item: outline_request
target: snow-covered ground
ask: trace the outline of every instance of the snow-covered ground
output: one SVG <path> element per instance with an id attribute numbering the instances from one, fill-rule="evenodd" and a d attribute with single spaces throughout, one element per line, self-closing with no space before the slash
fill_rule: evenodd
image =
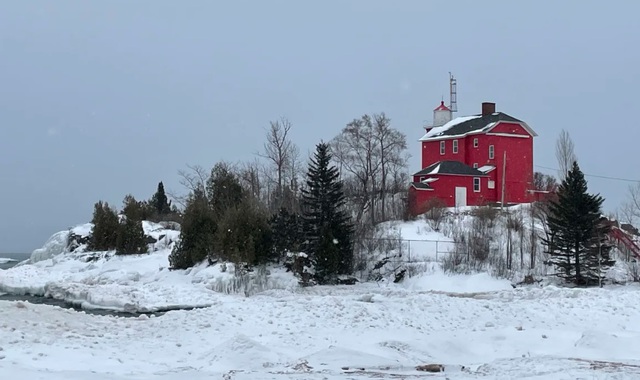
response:
<path id="1" fill-rule="evenodd" d="M 0 300 L 0 379 L 163 379 L 329 379 L 414 378 L 483 379 L 640 379 L 640 306 L 637 301 L 640 288 L 636 285 L 583 289 L 532 286 L 513 288 L 510 282 L 481 274 L 447 276 L 434 264 L 428 272 L 406 278 L 398 285 L 388 281 L 363 283 L 352 286 L 299 288 L 293 275 L 275 268 L 236 279 L 231 265 L 199 266 L 186 271 L 168 271 L 168 254 L 179 233 L 145 221 L 145 233 L 156 240 L 149 255 L 117 256 L 109 252 L 83 252 L 82 242 L 90 230 L 89 224 L 56 234 L 26 262 L 0 273 L 0 291 L 46 295 L 91 307 L 128 311 L 149 311 L 182 307 L 203 307 L 195 310 L 175 310 L 158 317 L 125 318 L 93 315 L 52 306 Z M 395 223 L 393 227 L 404 240 L 436 240 L 442 245 L 452 244 L 442 234 L 434 232 L 422 222 Z M 443 364 L 446 372 L 432 375 L 416 370 L 416 365 Z M 416 260 L 432 260 L 429 246 L 412 250 Z M 73 247 L 68 246 L 69 237 L 76 236 Z"/>
<path id="2" fill-rule="evenodd" d="M 488 277 L 458 276 L 436 292 L 415 289 L 430 289 L 428 276 L 411 284 L 379 286 L 375 284 L 268 291 L 252 296 L 214 294 L 212 307 L 188 311 L 171 311 L 158 318 L 121 318 L 89 315 L 51 306 L 0 301 L 0 379 L 103 379 L 332 379 L 415 378 L 426 375 L 414 369 L 419 365 L 436 363 L 445 365 L 445 372 L 432 377 L 457 379 L 640 379 L 640 307 L 637 302 L 638 286 L 577 290 L 550 287 L 513 289 Z M 470 293 L 465 291 L 478 288 L 484 291 Z"/>
<path id="3" fill-rule="evenodd" d="M 217 293 L 252 292 L 264 289 L 285 289 L 297 286 L 297 280 L 290 274 L 284 273 L 284 269 L 273 269 L 267 273 L 254 273 L 246 278 L 236 278 L 232 264 L 202 265 L 187 270 L 169 271 L 169 255 L 174 242 L 179 238 L 179 232 L 165 229 L 154 223 L 144 222 L 145 234 L 157 240 L 149 254 L 133 255 L 117 255 L 113 252 L 85 252 L 82 248 L 69 251 L 66 241 L 71 233 L 81 238 L 86 237 L 91 231 L 91 225 L 83 225 L 54 234 L 41 249 L 35 250 L 30 259 L 10 269 L 0 272 L 0 293 L 26 294 L 50 297 L 80 305 L 84 308 L 95 308 L 129 312 L 148 312 L 181 308 L 204 307 L 215 304 L 219 298 Z"/>

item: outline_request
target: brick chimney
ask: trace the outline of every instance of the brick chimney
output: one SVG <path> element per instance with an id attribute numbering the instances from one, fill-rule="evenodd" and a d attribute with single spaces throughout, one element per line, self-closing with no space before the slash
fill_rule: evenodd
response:
<path id="1" fill-rule="evenodd" d="M 482 105 L 482 116 L 485 116 L 490 115 L 496 112 L 495 109 L 495 103 L 489 102 L 483 102 Z"/>

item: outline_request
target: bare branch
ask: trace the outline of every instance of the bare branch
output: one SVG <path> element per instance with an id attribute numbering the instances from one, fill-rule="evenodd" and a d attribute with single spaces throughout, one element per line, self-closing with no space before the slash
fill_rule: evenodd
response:
<path id="1" fill-rule="evenodd" d="M 272 167 L 274 176 L 269 173 L 267 175 L 275 184 L 275 191 L 269 191 L 268 199 L 274 198 L 273 210 L 283 206 L 283 195 L 287 180 L 287 176 L 292 172 L 290 168 L 298 165 L 293 162 L 297 157 L 297 147 L 294 145 L 289 136 L 292 125 L 286 118 L 282 117 L 278 121 L 270 122 L 270 126 L 267 132 L 266 140 L 263 153 L 258 153 L 259 156 L 267 159 Z"/>
<path id="2" fill-rule="evenodd" d="M 207 171 L 199 165 L 191 165 L 187 164 L 187 169 L 182 169 L 178 170 L 179 182 L 187 191 L 187 195 L 182 195 L 174 191 L 167 191 L 167 193 L 174 203 L 178 203 L 183 209 L 186 205 L 186 201 L 188 197 L 188 194 L 195 192 L 196 190 L 200 190 L 206 193 L 206 184 L 208 177 Z"/>
<path id="3" fill-rule="evenodd" d="M 568 132 L 563 129 L 560 134 L 559 138 L 556 142 L 556 157 L 558 161 L 559 169 L 559 178 L 561 182 L 565 179 L 568 172 L 577 158 L 575 154 L 574 148 L 574 144 Z"/>

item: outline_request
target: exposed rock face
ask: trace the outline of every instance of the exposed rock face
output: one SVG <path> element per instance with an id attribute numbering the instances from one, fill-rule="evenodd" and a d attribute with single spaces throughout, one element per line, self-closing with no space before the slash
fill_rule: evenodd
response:
<path id="1" fill-rule="evenodd" d="M 87 236 L 76 234 L 72 231 L 70 231 L 67 238 L 67 251 L 69 252 L 73 252 L 80 247 L 85 246 L 89 243 L 90 237 L 90 235 L 85 235 Z"/>
<path id="2" fill-rule="evenodd" d="M 416 367 L 417 372 L 418 371 L 429 372 L 435 372 L 433 373 L 440 372 L 444 372 L 444 366 L 440 364 L 428 364 L 426 365 L 421 365 Z"/>
<path id="3" fill-rule="evenodd" d="M 181 226 L 179 223 L 171 221 L 162 221 L 157 224 L 160 224 L 163 228 L 176 231 L 181 231 Z"/>

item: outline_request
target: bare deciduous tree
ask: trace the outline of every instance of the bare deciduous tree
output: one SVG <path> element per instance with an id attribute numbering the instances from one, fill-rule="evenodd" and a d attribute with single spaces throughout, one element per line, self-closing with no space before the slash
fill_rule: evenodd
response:
<path id="1" fill-rule="evenodd" d="M 628 187 L 628 197 L 623 203 L 618 212 L 624 222 L 634 225 L 637 224 L 640 217 L 640 183 L 637 183 Z"/>
<path id="2" fill-rule="evenodd" d="M 568 132 L 563 129 L 560 134 L 556 143 L 556 157 L 558 161 L 559 169 L 559 177 L 560 181 L 563 181 L 574 162 L 578 160 L 575 154 L 574 144 Z"/>
<path id="3" fill-rule="evenodd" d="M 356 221 L 361 222 L 366 214 L 369 224 L 387 220 L 390 216 L 388 212 L 389 206 L 387 202 L 389 196 L 398 193 L 401 189 L 405 190 L 407 180 L 404 171 L 407 166 L 408 156 L 406 152 L 407 144 L 405 135 L 391 126 L 390 119 L 383 113 L 371 115 L 365 115 L 350 122 L 332 142 L 334 156 L 344 176 L 349 178 L 344 178 L 346 184 L 345 189 L 350 195 L 357 208 Z M 403 210 L 402 204 L 398 206 L 394 204 L 392 208 L 393 217 L 401 217 Z"/>
<path id="4" fill-rule="evenodd" d="M 275 186 L 275 190 L 273 193 L 274 200 L 272 210 L 276 210 L 290 202 L 285 202 L 283 195 L 288 184 L 287 183 L 294 179 L 291 175 L 297 168 L 298 150 L 291 140 L 289 135 L 292 125 L 286 118 L 283 117 L 278 120 L 270 122 L 270 126 L 267 132 L 266 141 L 264 144 L 264 151 L 258 155 L 268 160 L 273 169 Z M 289 180 L 287 182 L 287 176 L 291 176 Z M 273 198 L 270 195 L 269 199 Z"/>
<path id="5" fill-rule="evenodd" d="M 263 194 L 263 180 L 261 172 L 262 171 L 262 167 L 258 159 L 240 164 L 238 170 L 238 177 L 243 186 L 255 199 L 262 200 Z"/>
<path id="6" fill-rule="evenodd" d="M 541 173 L 539 172 L 535 172 L 533 182 L 533 189 L 540 191 L 552 191 L 556 190 L 557 186 L 558 186 L 556 178 L 550 175 Z"/>
<path id="7" fill-rule="evenodd" d="M 186 205 L 186 201 L 189 195 L 197 190 L 202 191 L 206 196 L 206 183 L 209 177 L 207 170 L 198 165 L 191 165 L 187 164 L 187 169 L 181 169 L 177 171 L 180 178 L 179 183 L 187 190 L 188 194 L 186 195 L 181 195 L 174 191 L 167 191 L 167 193 L 174 203 L 180 205 L 183 209 Z"/>
<path id="8" fill-rule="evenodd" d="M 332 149 L 334 154 L 334 158 L 338 161 L 341 169 L 351 174 L 356 178 L 359 185 L 359 192 L 358 196 L 359 200 L 357 222 L 361 222 L 366 209 L 368 209 L 371 224 L 375 224 L 374 193 L 374 179 L 380 168 L 380 162 L 376 144 L 374 140 L 374 131 L 372 118 L 368 115 L 364 115 L 362 118 L 354 120 L 347 125 L 338 136 L 335 137 L 332 143 Z"/>
<path id="9" fill-rule="evenodd" d="M 389 188 L 389 175 L 400 168 L 404 168 L 407 166 L 408 156 L 402 153 L 407 149 L 406 135 L 401 132 L 390 127 L 390 121 L 384 113 L 374 115 L 374 137 L 378 145 L 380 161 L 380 189 L 379 193 L 381 201 L 381 220 L 386 221 L 386 200 Z"/>

